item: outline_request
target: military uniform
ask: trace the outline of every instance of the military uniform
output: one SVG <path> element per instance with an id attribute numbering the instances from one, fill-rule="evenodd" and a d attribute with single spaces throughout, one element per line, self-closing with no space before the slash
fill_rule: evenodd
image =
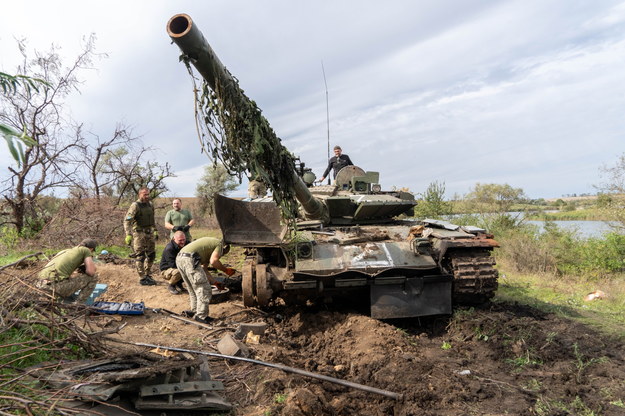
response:
<path id="1" fill-rule="evenodd" d="M 196 318 L 203 319 L 208 318 L 209 305 L 212 295 L 210 276 L 206 269 L 210 263 L 211 256 L 216 249 L 221 257 L 223 252 L 223 245 L 220 239 L 208 237 L 204 237 L 198 239 L 182 248 L 176 258 L 176 265 L 179 270 L 189 292 L 190 302 L 190 310 L 194 313 Z"/>
<path id="2" fill-rule="evenodd" d="M 70 300 L 72 295 L 79 290 L 80 292 L 75 302 L 83 303 L 87 300 L 94 290 L 97 283 L 97 275 L 90 276 L 85 273 L 78 273 L 72 277 L 72 274 L 79 266 L 83 264 L 86 258 L 92 257 L 92 252 L 88 247 L 78 246 L 60 252 L 48 262 L 46 266 L 39 272 L 37 286 L 38 287 L 64 299 Z"/>
<path id="3" fill-rule="evenodd" d="M 156 229 L 154 217 L 154 209 L 151 202 L 142 202 L 138 200 L 132 203 L 125 218 L 124 227 L 126 235 L 132 235 L 136 270 L 142 280 L 150 275 L 151 269 L 155 259 L 155 233 Z"/>
<path id="4" fill-rule="evenodd" d="M 184 226 L 188 225 L 193 218 L 191 212 L 185 209 L 181 209 L 177 211 L 173 209 L 166 213 L 165 222 L 173 225 L 174 227 L 179 226 Z M 189 231 L 184 231 L 187 243 L 192 241 L 191 235 Z M 172 238 L 175 232 L 172 228 L 170 231 L 170 239 Z"/>

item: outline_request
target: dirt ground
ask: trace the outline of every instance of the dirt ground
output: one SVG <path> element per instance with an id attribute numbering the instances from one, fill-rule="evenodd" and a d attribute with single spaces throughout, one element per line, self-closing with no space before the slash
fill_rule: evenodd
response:
<path id="1" fill-rule="evenodd" d="M 240 294 L 232 293 L 229 300 L 210 306 L 210 316 L 218 318 L 212 330 L 185 323 L 152 309 L 163 308 L 176 312 L 188 309 L 188 295 L 170 295 L 164 281 L 155 273 L 158 286 L 140 287 L 135 271 L 128 265 L 98 263 L 100 282 L 108 284 L 108 290 L 97 300 L 145 302 L 146 314 L 133 316 L 95 315 L 92 319 L 104 328 L 126 324 L 114 337 L 121 340 L 216 352 L 216 344 L 225 333 L 234 331 L 240 322 L 265 322 L 269 326 L 257 344 L 248 344 L 253 359 L 289 366 L 400 394 L 399 400 L 250 363 L 211 359 L 211 376 L 225 383 L 224 397 L 235 406 L 235 415 L 523 415 L 625 415 L 625 351 L 621 342 L 603 337 L 587 327 L 523 306 L 496 302 L 477 309 L 457 309 L 453 316 L 385 322 L 375 320 L 348 306 L 309 306 L 297 308 L 281 306 L 265 311 L 243 308 Z"/>

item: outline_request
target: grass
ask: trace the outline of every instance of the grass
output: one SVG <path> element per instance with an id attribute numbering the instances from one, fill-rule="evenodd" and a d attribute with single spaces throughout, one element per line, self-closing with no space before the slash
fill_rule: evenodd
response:
<path id="1" fill-rule="evenodd" d="M 517 302 L 531 306 L 543 311 L 580 322 L 596 328 L 600 331 L 618 338 L 625 339 L 625 277 L 590 281 L 573 277 L 556 277 L 548 275 L 530 274 L 523 274 L 506 271 L 504 266 L 500 271 L 499 287 L 494 301 Z M 607 294 L 607 298 L 588 301 L 583 300 L 586 295 L 597 290 L 601 290 Z"/>

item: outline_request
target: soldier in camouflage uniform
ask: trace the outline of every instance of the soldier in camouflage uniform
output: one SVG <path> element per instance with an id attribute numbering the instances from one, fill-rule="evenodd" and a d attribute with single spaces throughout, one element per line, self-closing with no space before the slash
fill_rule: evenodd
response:
<path id="1" fill-rule="evenodd" d="M 124 227 L 126 235 L 125 241 L 128 246 L 132 243 L 134 254 L 136 269 L 139 275 L 141 285 L 156 285 L 156 283 L 150 274 L 155 258 L 155 242 L 158 237 L 154 216 L 154 209 L 150 199 L 148 188 L 140 188 L 138 195 L 138 200 L 132 203 L 126 215 L 124 222 Z"/>
<path id="2" fill-rule="evenodd" d="M 211 284 L 215 284 L 219 288 L 223 286 L 206 270 L 209 265 L 225 273 L 226 275 L 231 276 L 236 272 L 234 269 L 225 267 L 220 261 L 219 258 L 229 251 L 229 245 L 224 246 L 223 241 L 215 238 L 207 237 L 203 237 L 198 239 L 182 248 L 176 258 L 176 265 L 186 285 L 190 299 L 190 310 L 182 312 L 183 316 L 194 317 L 195 320 L 202 323 L 209 323 L 214 319 L 208 316 L 209 305 L 212 295 L 212 291 Z"/>
<path id="3" fill-rule="evenodd" d="M 96 267 L 92 257 L 92 255 L 97 245 L 96 241 L 92 239 L 85 239 L 77 246 L 73 248 L 61 251 L 49 261 L 47 265 L 39 272 L 36 286 L 51 294 L 59 297 L 66 301 L 74 301 L 73 296 L 75 292 L 80 291 L 74 303 L 85 303 L 96 287 L 97 281 Z M 78 272 L 74 273 L 78 268 Z"/>

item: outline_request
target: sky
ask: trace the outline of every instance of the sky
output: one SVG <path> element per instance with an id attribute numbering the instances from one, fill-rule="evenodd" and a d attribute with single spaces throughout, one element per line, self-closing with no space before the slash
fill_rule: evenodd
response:
<path id="1" fill-rule="evenodd" d="M 625 149 L 625 2 L 594 0 L 419 0 L 322 0 L 313 2 L 236 0 L 187 1 L 141 0 L 46 1 L 22 0 L 3 4 L 0 16 L 0 72 L 14 73 L 20 57 L 15 38 L 26 39 L 29 49 L 48 50 L 53 42 L 69 64 L 77 55 L 83 38 L 94 32 L 97 51 L 109 56 L 94 63 L 94 70 L 82 72 L 80 92 L 66 101 L 72 116 L 94 135 L 109 137 L 118 123 L 125 122 L 146 145 L 156 147 L 152 160 L 170 163 L 177 177 L 168 180 L 169 196 L 192 196 L 205 165 L 212 163 L 200 150 L 194 120 L 193 85 L 184 65 L 178 61 L 180 52 L 166 34 L 166 23 L 174 14 L 187 13 L 250 98 L 255 101 L 285 146 L 320 177 L 327 164 L 328 148 L 338 144 L 354 163 L 367 171 L 378 171 L 383 189 L 408 187 L 413 193 L 423 193 L 431 182 L 445 183 L 447 197 L 467 194 L 478 183 L 506 184 L 523 189 L 529 198 L 548 198 L 595 192 L 604 166 L 613 165 Z M 5 145 L 0 146 L 0 170 L 5 171 L 12 160 Z M 245 196 L 245 181 L 232 196 Z"/>

